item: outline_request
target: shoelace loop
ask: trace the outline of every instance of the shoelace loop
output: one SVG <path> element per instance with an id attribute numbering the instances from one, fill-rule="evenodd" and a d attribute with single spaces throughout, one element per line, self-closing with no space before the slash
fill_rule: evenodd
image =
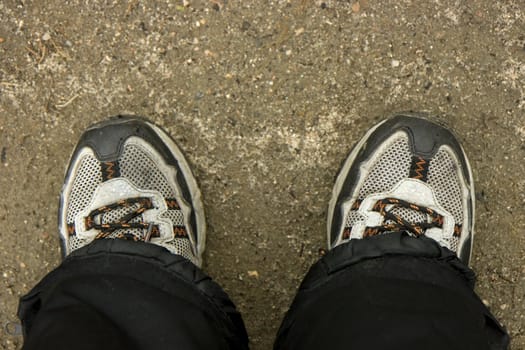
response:
<path id="1" fill-rule="evenodd" d="M 363 235 L 365 237 L 373 236 L 385 232 L 392 232 L 407 231 L 417 236 L 423 235 L 425 231 L 433 227 L 442 228 L 444 219 L 443 215 L 436 213 L 433 209 L 423 206 L 418 205 L 396 198 L 385 198 L 376 202 L 373 207 L 373 210 L 380 213 L 385 219 L 382 225 L 371 227 L 367 227 Z M 430 220 L 423 222 L 411 222 L 392 211 L 396 208 L 405 208 L 422 213 L 429 216 Z M 455 223 L 454 228 L 454 236 L 460 237 L 461 232 L 461 226 Z M 350 232 L 348 231 L 344 238 L 349 238 Z M 358 208 L 360 204 L 353 203 Z M 386 206 L 390 206 L 388 210 Z"/>
<path id="2" fill-rule="evenodd" d="M 85 225 L 87 230 L 95 229 L 101 232 L 94 239 L 100 239 L 109 237 L 115 230 L 124 230 L 139 229 L 146 230 L 145 234 L 141 237 L 136 236 L 129 232 L 120 233 L 114 237 L 136 241 L 140 240 L 148 242 L 151 238 L 160 236 L 159 225 L 143 222 L 129 222 L 144 213 L 146 210 L 154 208 L 151 198 L 143 197 L 134 197 L 120 200 L 112 204 L 101 207 L 92 211 L 85 219 Z M 112 211 L 123 208 L 130 208 L 138 204 L 138 206 L 122 217 L 114 222 L 102 222 L 102 216 Z"/>

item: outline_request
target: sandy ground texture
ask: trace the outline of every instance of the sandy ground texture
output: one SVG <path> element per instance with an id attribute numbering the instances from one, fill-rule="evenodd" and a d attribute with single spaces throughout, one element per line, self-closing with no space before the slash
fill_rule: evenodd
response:
<path id="1" fill-rule="evenodd" d="M 325 245 L 325 216 L 335 174 L 352 145 L 371 126 L 392 112 L 406 110 L 434 112 L 460 135 L 473 166 L 477 188 L 477 230 L 472 265 L 478 275 L 477 291 L 513 336 L 513 349 L 525 349 L 525 117 L 525 5 L 521 0 L 421 1 L 391 0 L 327 1 L 276 1 L 202 0 L 58 1 L 0 0 L 0 324 L 0 348 L 20 349 L 21 337 L 8 335 L 3 328 L 6 323 L 16 321 L 17 300 L 60 261 L 56 226 L 58 197 L 67 160 L 79 136 L 85 127 L 110 115 L 129 113 L 142 115 L 167 128 L 188 156 L 202 188 L 210 227 L 204 269 L 224 287 L 244 314 L 253 349 L 270 349 L 275 332 L 305 272 Z"/>

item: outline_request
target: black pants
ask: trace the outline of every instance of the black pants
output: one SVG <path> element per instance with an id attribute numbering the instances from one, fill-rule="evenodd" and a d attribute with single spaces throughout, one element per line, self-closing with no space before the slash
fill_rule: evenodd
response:
<path id="1" fill-rule="evenodd" d="M 278 332 L 274 349 L 507 349 L 509 337 L 473 291 L 474 274 L 457 259 L 454 254 L 427 238 L 412 238 L 400 233 L 353 241 L 335 248 L 313 266 L 302 283 L 298 293 Z M 155 245 L 117 240 L 99 240 L 71 254 L 59 267 L 48 275 L 27 295 L 21 299 L 19 310 L 25 337 L 25 349 L 248 349 L 248 337 L 241 317 L 223 290 L 199 269 L 186 260 Z"/>

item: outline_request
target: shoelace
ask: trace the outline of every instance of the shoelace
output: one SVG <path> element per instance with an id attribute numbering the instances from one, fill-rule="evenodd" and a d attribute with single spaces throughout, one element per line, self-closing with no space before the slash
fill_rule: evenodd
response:
<path id="1" fill-rule="evenodd" d="M 144 235 L 140 237 L 129 232 L 116 234 L 115 238 L 129 239 L 137 241 L 139 240 L 147 242 L 153 237 L 160 237 L 159 226 L 152 223 L 140 222 L 129 222 L 144 213 L 146 210 L 154 208 L 151 198 L 139 197 L 120 200 L 112 204 L 93 210 L 85 219 L 86 230 L 95 229 L 101 232 L 94 239 L 100 239 L 108 237 L 117 230 L 129 230 L 136 229 L 145 231 Z M 115 222 L 102 222 L 102 216 L 112 211 L 124 208 L 130 208 L 137 205 L 138 206 L 123 216 Z"/>
<path id="2" fill-rule="evenodd" d="M 380 213 L 384 218 L 384 224 L 372 227 L 367 227 L 364 232 L 363 237 L 368 237 L 380 234 L 386 232 L 393 232 L 408 231 L 416 236 L 420 236 L 424 234 L 426 230 L 435 227 L 442 228 L 444 217 L 430 208 L 418 205 L 396 198 L 386 198 L 376 202 L 373 207 L 373 210 Z M 399 215 L 392 212 L 397 208 L 406 208 L 423 214 L 431 219 L 423 222 L 411 222 Z M 454 227 L 454 236 L 459 236 L 461 233 L 461 226 L 457 224 Z M 346 228 L 343 233 L 343 239 L 348 239 L 350 236 L 350 228 Z M 357 210 L 361 203 L 357 200 L 352 207 L 353 210 Z M 386 206 L 390 206 L 388 210 Z"/>
<path id="3" fill-rule="evenodd" d="M 413 204 L 406 201 L 394 198 L 386 198 L 376 202 L 372 210 L 379 212 L 385 219 L 383 225 L 372 227 L 367 227 L 364 233 L 364 237 L 372 236 L 384 232 L 408 231 L 417 236 L 424 234 L 425 230 L 434 227 L 442 228 L 443 224 L 443 216 L 437 213 L 430 208 Z M 405 208 L 420 212 L 430 217 L 430 222 L 410 222 L 401 216 L 392 212 L 397 207 Z M 392 206 L 388 211 L 387 208 L 390 204 Z"/>

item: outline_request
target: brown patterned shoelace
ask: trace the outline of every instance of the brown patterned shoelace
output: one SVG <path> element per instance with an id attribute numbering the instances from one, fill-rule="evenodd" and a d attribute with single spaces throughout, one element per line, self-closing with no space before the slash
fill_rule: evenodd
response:
<path id="1" fill-rule="evenodd" d="M 87 230 L 95 229 L 101 232 L 94 239 L 100 239 L 108 237 L 117 230 L 125 230 L 138 229 L 146 232 L 140 237 L 129 232 L 119 233 L 115 238 L 146 241 L 147 242 L 153 237 L 158 237 L 160 234 L 158 225 L 144 222 L 129 222 L 142 214 L 147 210 L 153 208 L 153 204 L 151 198 L 139 197 L 120 200 L 115 203 L 93 210 L 85 219 L 85 225 Z M 132 207 L 137 206 L 115 222 L 102 222 L 102 216 L 114 210 Z"/>
<path id="2" fill-rule="evenodd" d="M 385 223 L 381 225 L 373 227 L 367 227 L 364 233 L 364 237 L 372 236 L 386 232 L 390 232 L 407 231 L 417 236 L 423 235 L 426 230 L 434 227 L 441 228 L 443 227 L 443 216 L 437 213 L 433 210 L 427 207 L 416 205 L 406 201 L 394 198 L 386 198 L 375 202 L 377 203 L 373 206 L 373 210 L 380 213 L 385 219 Z M 392 212 L 396 208 L 405 208 L 420 212 L 426 215 L 431 219 L 426 222 L 409 222 L 401 216 Z M 454 226 L 454 234 L 457 236 L 461 232 L 459 224 Z M 386 206 L 390 206 L 388 211 Z"/>

